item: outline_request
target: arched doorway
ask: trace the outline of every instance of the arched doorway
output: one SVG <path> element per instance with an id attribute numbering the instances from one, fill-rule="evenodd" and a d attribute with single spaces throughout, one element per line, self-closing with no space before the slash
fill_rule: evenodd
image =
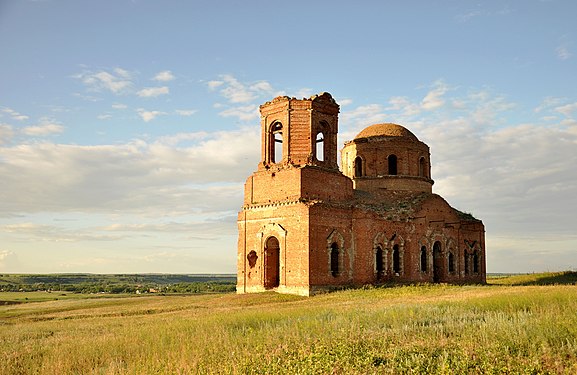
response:
<path id="1" fill-rule="evenodd" d="M 277 238 L 273 236 L 268 238 L 266 242 L 264 251 L 265 259 L 264 287 L 267 289 L 278 287 L 280 283 L 280 249 L 279 242 Z"/>
<path id="2" fill-rule="evenodd" d="M 443 260 L 443 256 L 440 242 L 436 241 L 433 246 L 433 281 L 436 283 L 441 282 L 443 279 L 444 265 Z"/>

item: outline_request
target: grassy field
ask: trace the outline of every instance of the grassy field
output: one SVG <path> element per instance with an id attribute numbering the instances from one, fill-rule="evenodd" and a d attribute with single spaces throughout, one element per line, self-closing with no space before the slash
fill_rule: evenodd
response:
<path id="1" fill-rule="evenodd" d="M 217 294 L 212 295 L 115 297 L 78 299 L 72 298 L 0 306 L 0 374 L 257 374 L 291 374 L 470 373 L 519 374 L 577 373 L 577 290 L 575 274 L 553 274 L 490 278 L 490 285 L 459 286 L 425 285 L 347 290 L 308 298 L 267 293 L 254 295 Z M 554 281 L 539 285 L 546 278 Z"/>

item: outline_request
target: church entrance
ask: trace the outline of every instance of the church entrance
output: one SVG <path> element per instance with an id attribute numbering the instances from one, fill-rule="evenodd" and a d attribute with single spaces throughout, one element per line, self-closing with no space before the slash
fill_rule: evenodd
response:
<path id="1" fill-rule="evenodd" d="M 278 287 L 280 283 L 280 248 L 278 239 L 275 237 L 271 237 L 266 240 L 264 255 L 265 255 L 265 259 L 264 286 L 266 289 L 270 289 Z"/>
<path id="2" fill-rule="evenodd" d="M 438 241 L 433 244 L 433 280 L 436 284 L 443 281 L 443 255 L 441 249 L 441 245 Z"/>

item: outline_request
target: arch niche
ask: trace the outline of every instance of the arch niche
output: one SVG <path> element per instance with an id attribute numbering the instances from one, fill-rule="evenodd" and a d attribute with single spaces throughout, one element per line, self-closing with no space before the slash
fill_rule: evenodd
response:
<path id="1" fill-rule="evenodd" d="M 277 238 L 272 236 L 266 240 L 265 244 L 264 255 L 265 255 L 264 260 L 265 266 L 264 271 L 264 285 L 265 289 L 270 289 L 278 287 L 280 283 L 280 247 L 279 242 Z"/>
<path id="2" fill-rule="evenodd" d="M 443 281 L 444 267 L 443 255 L 440 241 L 436 241 L 433 246 L 433 280 L 436 284 Z"/>

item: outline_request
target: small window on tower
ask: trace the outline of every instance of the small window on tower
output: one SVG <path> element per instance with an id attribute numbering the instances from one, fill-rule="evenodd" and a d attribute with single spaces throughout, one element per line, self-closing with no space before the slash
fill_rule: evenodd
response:
<path id="1" fill-rule="evenodd" d="M 283 128 L 281 122 L 276 122 L 271 126 L 270 153 L 270 161 L 273 163 L 280 163 L 283 159 L 283 132 L 282 134 Z"/>
<path id="2" fill-rule="evenodd" d="M 316 155 L 316 159 L 319 161 L 324 161 L 325 159 L 325 138 L 323 133 L 319 132 L 316 137 L 316 147 L 315 151 Z"/>

